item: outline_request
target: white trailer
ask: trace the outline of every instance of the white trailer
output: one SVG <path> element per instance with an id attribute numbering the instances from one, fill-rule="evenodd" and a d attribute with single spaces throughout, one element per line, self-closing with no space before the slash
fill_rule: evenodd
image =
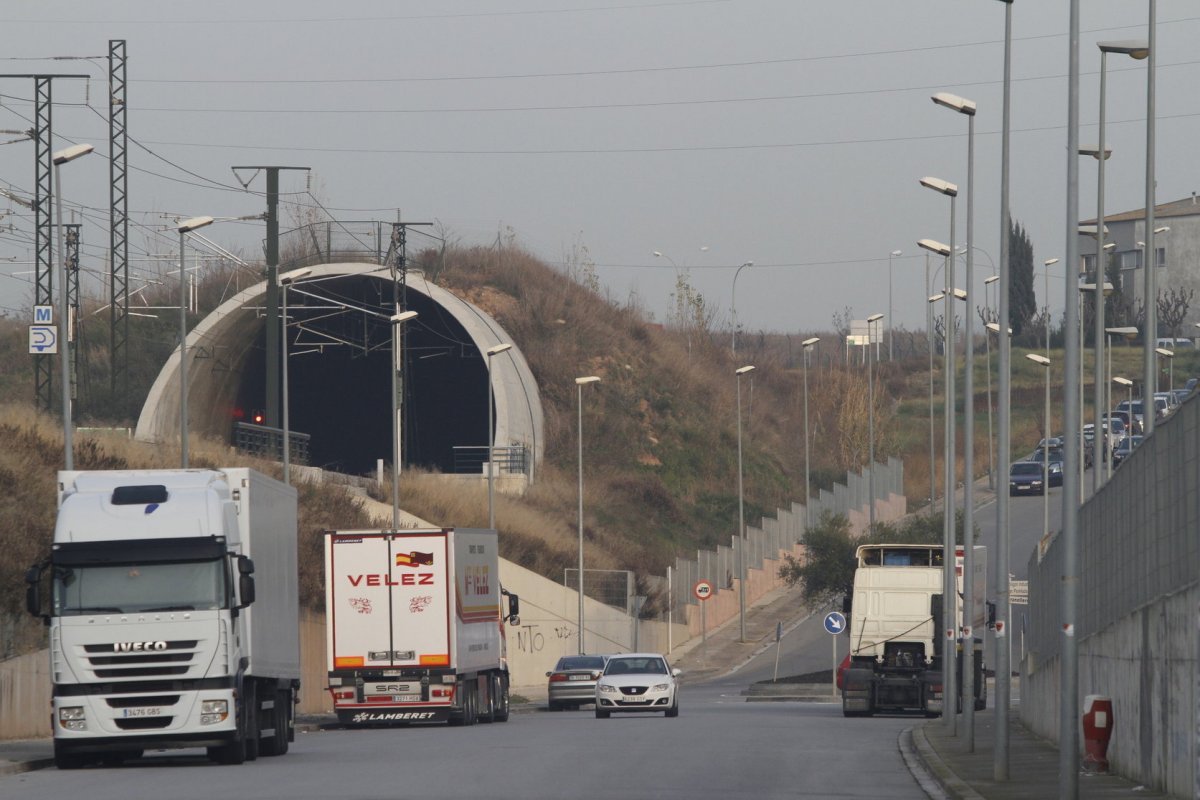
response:
<path id="1" fill-rule="evenodd" d="M 518 598 L 500 588 L 497 537 L 493 530 L 447 528 L 393 531 L 331 531 L 326 533 L 325 560 L 329 688 L 339 720 L 347 724 L 398 724 L 444 721 L 461 726 L 509 719 L 509 678 L 504 630 L 505 622 L 517 623 Z M 508 613 L 501 612 L 503 598 L 507 599 Z"/>
<path id="2" fill-rule="evenodd" d="M 58 515 L 50 558 L 28 570 L 27 607 L 49 625 L 55 762 L 61 768 L 73 768 L 97 759 L 111 764 L 141 755 L 145 749 L 204 747 L 215 761 L 237 764 L 264 755 L 283 755 L 294 737 L 293 713 L 300 683 L 297 552 L 297 502 L 295 489 L 248 468 L 180 470 L 63 471 L 58 476 Z M 49 577 L 50 608 L 43 609 L 42 582 Z"/>

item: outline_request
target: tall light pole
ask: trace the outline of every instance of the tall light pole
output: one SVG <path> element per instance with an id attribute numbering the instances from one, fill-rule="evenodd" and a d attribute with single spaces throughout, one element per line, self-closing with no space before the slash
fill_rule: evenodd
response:
<path id="1" fill-rule="evenodd" d="M 578 653 L 582 656 L 585 652 L 585 620 L 584 603 L 584 530 L 583 507 L 583 457 L 582 396 L 583 386 L 601 381 L 598 376 L 576 377 L 578 400 L 578 552 Z"/>
<path id="2" fill-rule="evenodd" d="M 810 462 L 811 458 L 810 449 L 808 397 L 808 368 L 810 352 L 816 344 L 820 341 L 820 337 L 812 337 L 802 341 L 803 367 L 805 451 L 805 512 L 806 531 L 812 527 Z"/>
<path id="3" fill-rule="evenodd" d="M 489 529 L 495 530 L 494 501 L 494 430 L 493 407 L 492 361 L 495 356 L 512 349 L 511 343 L 502 343 L 487 349 L 486 356 L 488 371 L 488 384 L 487 388 L 488 404 L 488 501 Z"/>
<path id="4" fill-rule="evenodd" d="M 78 144 L 53 153 L 52 158 L 54 169 L 54 186 L 57 222 L 58 273 L 60 288 L 59 356 L 61 367 L 63 429 L 64 433 L 64 464 L 66 470 L 73 470 L 73 419 L 71 385 L 70 343 L 71 327 L 67 267 L 63 241 L 62 192 L 59 166 L 92 152 L 94 148 L 89 144 Z"/>
<path id="5" fill-rule="evenodd" d="M 873 368 L 874 360 L 870 351 L 870 347 L 874 325 L 883 318 L 884 314 L 878 313 L 868 316 L 867 320 L 868 326 L 868 384 L 869 392 L 868 396 L 869 444 L 869 472 L 868 479 L 870 500 L 869 507 L 869 521 L 870 531 L 874 534 L 876 523 L 876 501 L 874 476 L 875 472 L 874 400 L 873 383 Z"/>
<path id="6" fill-rule="evenodd" d="M 1093 493 L 1097 492 L 1102 484 L 1102 476 L 1106 469 L 1107 452 L 1102 448 L 1098 455 L 1095 451 L 1095 431 L 1099 430 L 1105 401 L 1104 336 L 1101 332 L 1098 346 L 1094 348 L 1094 373 L 1095 390 L 1093 416 Z M 1113 292 L 1113 284 L 1104 281 L 1100 294 L 1096 291 L 1097 283 L 1081 283 L 1078 288 L 1086 295 L 1090 293 L 1093 300 L 1094 308 L 1105 304 L 1107 296 Z M 1079 370 L 1081 391 L 1080 396 L 1080 421 L 1084 419 L 1082 408 L 1083 362 L 1082 351 L 1084 340 L 1081 311 L 1080 320 L 1080 361 Z M 1085 459 L 1081 453 L 1079 472 L 1082 476 Z M 1107 252 L 1116 247 L 1115 243 L 1108 243 L 1102 252 Z M 1079 504 L 1082 504 L 1082 484 Z"/>
<path id="7" fill-rule="evenodd" d="M 934 398 L 934 382 L 933 375 L 935 342 L 934 344 L 932 318 L 934 305 L 944 299 L 944 293 L 939 293 L 928 296 L 927 309 L 927 332 L 929 352 L 929 421 L 930 475 L 930 510 L 932 514 L 936 496 L 936 482 L 935 425 Z M 926 259 L 928 263 L 929 253 L 926 252 Z"/>
<path id="8" fill-rule="evenodd" d="M 996 604 L 995 649 L 997 665 L 995 676 L 996 699 L 993 774 L 997 781 L 1007 781 L 1009 777 L 1009 710 L 1011 693 L 1010 680 L 1011 676 L 1008 627 L 1009 615 L 1010 530 L 1009 525 L 1009 495 L 1006 488 L 997 492 L 997 553 L 994 559 L 993 584 L 996 588 Z M 1003 0 L 1005 7 L 1005 26 L 1003 68 L 1000 200 L 998 315 L 999 326 L 1011 326 L 1009 303 L 1011 282 L 1010 251 L 1011 226 L 1009 196 L 1011 52 L 1012 34 L 1012 0 Z M 999 350 L 998 459 L 1001 465 L 1010 464 L 1011 392 L 1011 344 L 1008 336 L 999 336 L 998 341 Z"/>
<path id="9" fill-rule="evenodd" d="M 889 253 L 889 277 L 888 310 L 887 315 L 888 321 L 888 335 L 889 349 L 888 358 L 889 362 L 894 361 L 894 327 L 893 304 L 893 258 L 903 255 L 901 250 L 894 250 Z"/>
<path id="10" fill-rule="evenodd" d="M 1081 454 L 1077 438 L 1071 434 L 1064 443 L 1064 471 L 1061 545 L 1062 551 L 1060 624 L 1059 797 L 1065 800 L 1075 800 L 1078 796 L 1079 743 L 1078 650 L 1076 627 L 1080 597 L 1078 493 L 1082 491 L 1082 484 L 1077 488 L 1075 471 Z M 1079 219 L 1079 160 L 1074 157 L 1079 145 L 1079 62 L 1080 0 L 1069 0 L 1068 52 L 1067 152 L 1064 262 L 1068 265 L 1064 296 L 1068 298 L 1076 291 L 1075 267 L 1079 262 L 1079 245 L 1076 227 Z M 1079 323 L 1076 303 L 1065 302 L 1064 429 L 1073 432 L 1081 429 L 1082 418 L 1077 407 L 1082 387 L 1075 380 L 1077 360 L 1081 360 L 1082 343 L 1075 326 Z"/>
<path id="11" fill-rule="evenodd" d="M 944 348 L 944 469 L 943 570 L 942 631 L 938 634 L 941 639 L 943 682 L 943 717 L 948 733 L 955 734 L 957 711 L 956 649 L 957 635 L 956 610 L 955 509 L 954 384 L 954 323 L 953 291 L 946 290 L 939 299 L 935 294 L 930 300 L 945 299 Z M 918 246 L 946 258 L 949 286 L 953 270 L 952 247 L 934 240 L 924 239 L 917 242 Z"/>
<path id="12" fill-rule="evenodd" d="M 282 294 L 281 332 L 282 354 L 282 455 L 283 479 L 286 484 L 290 484 L 290 430 L 288 352 L 288 289 L 294 282 L 311 274 L 311 268 L 301 268 L 279 276 Z"/>
<path id="13" fill-rule="evenodd" d="M 973 337 L 974 317 L 968 301 L 968 312 L 965 316 L 964 403 L 964 535 L 963 597 L 973 599 L 974 532 L 973 528 L 974 446 L 974 342 Z M 964 283 L 969 296 L 973 290 L 973 264 L 974 252 L 973 199 L 974 139 L 976 102 L 945 92 L 932 95 L 933 102 L 965 116 L 968 121 L 967 208 L 966 235 L 966 271 Z M 967 730 L 966 745 L 968 752 L 974 752 L 974 670 L 968 666 L 973 660 L 974 641 L 973 624 L 973 605 L 964 601 L 964 643 L 963 705 L 964 723 Z"/>
<path id="14" fill-rule="evenodd" d="M 993 445 L 994 438 L 993 431 L 993 416 L 991 355 L 990 338 L 985 329 L 986 368 L 988 435 L 988 475 L 989 489 L 994 490 L 996 486 L 995 474 L 996 468 Z M 991 309 L 988 298 L 988 287 L 999 280 L 999 275 L 993 275 L 985 279 L 985 302 L 986 314 L 990 317 Z"/>
<path id="15" fill-rule="evenodd" d="M 746 642 L 745 617 L 745 583 L 746 579 L 745 564 L 745 549 L 746 545 L 744 513 L 743 472 L 742 437 L 741 382 L 742 376 L 754 370 L 754 365 L 746 365 L 735 370 L 737 389 L 737 444 L 738 466 L 738 537 L 739 613 L 740 642 Z"/>
<path id="16" fill-rule="evenodd" d="M 736 309 L 736 287 L 737 279 L 742 269 L 753 266 L 754 261 L 748 261 L 743 263 L 737 268 L 732 282 L 731 301 L 732 328 L 731 337 L 731 350 L 733 355 L 736 356 L 736 340 L 738 325 L 739 326 Z"/>
<path id="17" fill-rule="evenodd" d="M 1048 458 L 1050 431 L 1050 381 L 1049 368 L 1052 360 L 1039 354 L 1026 354 L 1026 358 L 1044 368 L 1045 401 L 1044 410 L 1043 465 L 1044 474 L 1043 487 L 1043 537 L 1049 537 L 1049 517 L 1048 513 L 1049 499 L 1049 462 Z"/>
<path id="18" fill-rule="evenodd" d="M 1132 421 L 1132 389 L 1134 382 L 1127 378 L 1120 376 L 1114 376 L 1112 381 L 1127 388 L 1127 406 L 1130 410 L 1130 418 Z M 1130 427 L 1128 435 L 1132 435 L 1132 427 Z"/>
<path id="19" fill-rule="evenodd" d="M 1121 336 L 1129 340 L 1135 339 L 1139 331 L 1136 327 L 1130 326 L 1126 327 L 1118 327 L 1106 328 L 1106 332 L 1109 336 L 1107 347 L 1107 363 L 1105 385 L 1106 383 L 1105 411 L 1106 415 L 1112 408 L 1111 386 L 1112 374 L 1112 336 Z M 1113 466 L 1110 453 L 1105 459 L 1106 473 L 1106 479 L 1111 478 Z M 1106 432 L 1105 444 L 1108 444 L 1108 432 Z M 1107 426 L 1111 432 L 1111 421 Z M 1093 442 L 1097 441 L 1094 431 Z"/>
<path id="20" fill-rule="evenodd" d="M 1145 234 L 1146 246 L 1144 262 L 1144 299 L 1145 317 L 1143 342 L 1144 370 L 1144 386 L 1154 385 L 1155 360 L 1153 350 L 1158 335 L 1156 275 L 1157 262 L 1155 242 L 1155 185 L 1155 121 L 1156 41 L 1156 0 L 1149 0 L 1147 52 L 1147 82 L 1145 198 Z M 1149 436 L 1154 430 L 1154 414 L 1143 413 L 1144 425 L 1143 435 Z"/>
<path id="21" fill-rule="evenodd" d="M 393 458 L 392 471 L 392 514 L 393 530 L 399 530 L 399 477 L 402 467 L 402 453 L 401 440 L 402 434 L 401 379 L 402 353 L 401 340 L 401 325 L 417 317 L 418 313 L 412 310 L 400 312 L 397 305 L 397 312 L 389 317 L 392 327 L 392 406 L 391 411 L 393 428 L 392 435 Z M 490 373 L 489 375 L 489 393 L 490 391 Z"/>
<path id="22" fill-rule="evenodd" d="M 185 267 L 185 254 L 186 234 L 190 232 L 214 223 L 214 218 L 210 216 L 200 216 L 183 221 L 177 227 L 179 238 L 179 274 L 180 304 L 179 333 L 180 343 L 179 347 L 180 355 L 179 363 L 180 375 L 180 423 L 181 445 L 181 466 L 185 468 L 189 467 L 188 428 L 188 367 L 186 359 L 187 351 L 187 326 L 186 315 L 188 306 Z"/>

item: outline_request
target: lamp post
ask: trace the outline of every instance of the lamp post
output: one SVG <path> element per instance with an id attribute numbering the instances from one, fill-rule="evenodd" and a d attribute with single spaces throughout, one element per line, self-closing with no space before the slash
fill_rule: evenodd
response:
<path id="1" fill-rule="evenodd" d="M 179 264 L 180 304 L 180 329 L 179 333 L 180 343 L 180 422 L 181 444 L 181 466 L 186 469 L 189 464 L 188 435 L 188 371 L 186 358 L 187 350 L 186 344 L 187 332 L 186 316 L 187 310 L 187 291 L 185 269 L 185 242 L 187 233 L 212 224 L 215 219 L 210 216 L 200 216 L 183 221 L 178 225 L 180 257 Z"/>
<path id="2" fill-rule="evenodd" d="M 733 355 L 736 356 L 736 338 L 738 326 L 738 321 L 736 309 L 736 287 L 737 279 L 743 268 L 752 267 L 754 262 L 752 261 L 743 262 L 737 269 L 732 282 L 731 303 L 731 312 L 733 325 L 731 335 L 731 350 Z"/>
<path id="3" fill-rule="evenodd" d="M 1158 336 L 1156 274 L 1157 259 L 1154 241 L 1157 231 L 1155 225 L 1155 196 L 1156 192 L 1155 163 L 1155 90 L 1157 51 L 1156 40 L 1156 0 L 1148 0 L 1148 38 L 1146 42 L 1147 74 L 1145 205 L 1146 254 L 1149 258 L 1144 269 L 1144 301 L 1145 313 L 1143 343 L 1144 386 L 1153 385 L 1155 364 L 1153 350 Z M 1151 435 L 1154 427 L 1154 415 L 1144 413 L 1144 435 Z"/>
<path id="4" fill-rule="evenodd" d="M 62 192 L 59 166 L 92 152 L 95 148 L 89 144 L 78 144 L 53 153 L 52 158 L 54 169 L 54 187 L 56 207 L 60 294 L 59 353 L 61 368 L 63 429 L 64 435 L 64 465 L 66 470 L 73 470 L 73 419 L 71 387 L 70 340 L 71 328 L 67 268 L 63 241 Z"/>
<path id="5" fill-rule="evenodd" d="M 898 250 L 894 250 L 889 253 L 889 257 L 888 308 L 887 317 L 889 321 L 888 328 L 889 354 L 889 362 L 894 361 L 894 327 L 893 304 L 893 258 L 902 255 L 902 251 Z"/>
<path id="6" fill-rule="evenodd" d="M 997 556 L 994 560 L 993 576 L 997 594 L 995 636 L 997 669 L 995 673 L 996 699 L 995 721 L 996 729 L 993 759 L 993 776 L 998 781 L 1007 781 L 1009 777 L 1008 725 L 1010 698 L 1010 653 L 1007 644 L 1012 638 L 1008 635 L 1010 538 L 1009 519 L 1009 496 L 1006 490 L 997 493 Z M 1001 174 L 998 320 L 1006 326 L 1010 324 L 1009 298 L 1011 279 L 1009 242 L 1011 230 L 1009 194 L 1010 110 L 1012 19 L 1012 0 L 1003 0 L 1005 8 L 1005 24 L 1003 70 L 1001 150 Z M 998 458 L 1001 465 L 1008 464 L 1010 459 L 1011 398 L 1010 394 L 1011 344 L 1007 336 L 998 340 L 999 356 Z"/>
<path id="7" fill-rule="evenodd" d="M 935 443 L 934 394 L 933 365 L 934 358 L 933 353 L 934 349 L 933 328 L 932 318 L 934 305 L 943 299 L 945 293 L 938 293 L 927 297 L 927 332 L 929 352 L 929 435 L 930 461 L 930 510 L 932 514 L 936 496 L 936 466 Z M 929 254 L 927 251 L 926 255 L 927 263 Z"/>
<path id="8" fill-rule="evenodd" d="M 1105 400 L 1104 339 L 1103 331 L 1099 331 L 1098 342 L 1094 348 L 1094 375 L 1093 442 L 1095 442 L 1095 433 L 1101 426 L 1101 417 Z M 1099 309 L 1106 303 L 1105 298 L 1113 292 L 1113 285 L 1105 281 L 1102 285 L 1102 295 L 1097 298 L 1096 283 L 1080 283 L 1080 292 L 1092 294 L 1094 308 Z M 1093 443 L 1093 493 L 1098 491 L 1102 483 L 1102 477 L 1106 469 L 1107 453 L 1102 447 L 1099 462 L 1096 458 L 1095 446 Z M 1082 413 L 1083 348 L 1084 340 L 1082 327 L 1083 317 L 1081 312 L 1080 317 L 1080 363 L 1079 370 L 1081 390 L 1080 394 L 1081 424 L 1084 417 Z M 1103 248 L 1105 252 L 1114 248 L 1116 243 L 1110 243 Z M 1084 460 L 1081 453 L 1079 471 L 1082 476 Z M 1081 483 L 1080 496 L 1081 505 L 1083 500 Z"/>
<path id="9" fill-rule="evenodd" d="M 1134 382 L 1127 378 L 1120 376 L 1114 376 L 1112 381 L 1127 388 L 1127 406 L 1130 410 L 1130 417 L 1132 420 L 1132 389 Z M 1130 436 L 1132 433 L 1132 428 L 1130 428 Z"/>
<path id="10" fill-rule="evenodd" d="M 290 484 L 290 429 L 289 396 L 288 353 L 287 354 L 288 340 L 287 330 L 288 322 L 288 289 L 292 283 L 311 274 L 311 268 L 301 268 L 279 276 L 282 294 L 281 334 L 282 350 L 282 453 L 283 479 L 285 484 Z"/>
<path id="11" fill-rule="evenodd" d="M 973 528 L 974 444 L 974 392 L 973 387 L 974 343 L 973 338 L 974 314 L 969 312 L 965 315 L 964 398 L 964 539 L 963 597 L 973 598 L 974 533 Z M 938 92 L 931 97 L 934 103 L 967 117 L 968 125 L 967 202 L 966 241 L 966 271 L 964 284 L 968 293 L 973 291 L 974 230 L 973 225 L 973 195 L 974 141 L 976 106 L 974 101 L 944 92 Z M 967 730 L 966 745 L 968 752 L 974 752 L 974 669 L 965 668 L 962 681 L 964 723 Z M 966 640 L 964 665 L 968 664 L 973 650 L 972 614 L 974 609 L 964 602 L 964 636 Z"/>
<path id="12" fill-rule="evenodd" d="M 1107 351 L 1107 361 L 1105 387 L 1105 413 L 1108 414 L 1112 408 L 1111 386 L 1112 374 L 1112 336 L 1121 336 L 1130 341 L 1137 336 L 1139 330 L 1135 327 L 1130 326 L 1126 327 L 1117 327 L 1105 328 L 1108 336 Z M 1111 478 L 1113 466 L 1110 454 L 1105 462 L 1107 471 L 1106 479 Z M 1108 438 L 1108 432 L 1106 432 L 1105 444 L 1107 450 Z M 1093 443 L 1097 435 L 1094 430 Z M 1111 423 L 1107 427 L 1111 428 Z"/>
<path id="13" fill-rule="evenodd" d="M 869 530 L 874 534 L 876 523 L 876 501 L 874 476 L 875 472 L 874 402 L 873 387 L 873 365 L 874 361 L 870 349 L 874 324 L 883 318 L 884 314 L 878 313 L 868 316 L 867 320 L 868 326 L 868 384 L 869 392 L 868 396 L 869 444 L 869 472 L 868 477 L 870 501 L 869 506 Z"/>
<path id="14" fill-rule="evenodd" d="M 1168 359 L 1169 371 L 1169 391 L 1173 391 L 1173 358 L 1175 355 L 1174 351 L 1160 347 L 1156 347 L 1155 351 L 1158 356 Z M 1157 374 L 1159 370 L 1156 368 L 1156 384 L 1154 388 L 1157 392 Z M 1153 391 L 1149 398 L 1152 404 L 1154 402 Z"/>
<path id="15" fill-rule="evenodd" d="M 995 475 L 996 466 L 993 445 L 994 438 L 993 433 L 993 411 L 991 369 L 991 354 L 990 339 L 985 330 L 986 369 L 985 371 L 987 388 L 988 450 L 988 479 L 989 489 L 994 490 L 996 486 Z M 993 275 L 985 279 L 985 305 L 986 315 L 990 317 L 990 303 L 988 299 L 988 287 L 999 280 L 999 275 Z"/>
<path id="16" fill-rule="evenodd" d="M 584 624 L 585 619 L 584 604 L 584 531 L 583 508 L 583 459 L 582 398 L 583 386 L 601 381 L 598 376 L 576 377 L 578 400 L 578 560 L 578 652 L 581 656 L 585 653 Z"/>
<path id="17" fill-rule="evenodd" d="M 1026 358 L 1044 368 L 1045 400 L 1044 415 L 1043 456 L 1043 468 L 1044 472 L 1043 491 L 1044 505 L 1043 518 L 1043 537 L 1049 537 L 1049 517 L 1048 513 L 1049 499 L 1049 462 L 1048 458 L 1050 431 L 1050 383 L 1049 368 L 1051 364 L 1050 359 L 1039 354 L 1026 354 Z"/>
<path id="18" fill-rule="evenodd" d="M 942 617 L 944 631 L 938 634 L 942 641 L 941 652 L 944 687 L 957 687 L 956 658 L 957 627 L 956 620 L 955 510 L 954 383 L 953 311 L 951 291 L 930 297 L 930 301 L 945 300 L 944 345 L 944 442 L 943 585 Z M 943 693 L 943 717 L 948 732 L 954 735 L 956 724 L 956 692 L 951 688 Z M 934 240 L 925 239 L 918 241 L 918 246 L 947 258 L 948 286 L 952 277 L 952 247 Z"/>
<path id="19" fill-rule="evenodd" d="M 809 356 L 813 347 L 820 341 L 820 337 L 812 337 L 802 341 L 803 367 L 804 404 L 805 458 L 805 483 L 806 487 L 805 498 L 805 513 L 806 530 L 811 529 L 812 522 L 811 499 L 809 418 L 808 405 L 808 370 Z"/>
<path id="20" fill-rule="evenodd" d="M 738 465 L 738 565 L 739 589 L 739 620 L 740 642 L 746 642 L 745 619 L 745 548 L 746 544 L 745 535 L 744 510 L 742 441 L 741 382 L 742 376 L 754 370 L 754 365 L 746 365 L 735 370 L 737 389 L 737 443 Z"/>
<path id="21" fill-rule="evenodd" d="M 399 530 L 399 475 L 402 468 L 402 451 L 401 440 L 403 427 L 401 417 L 402 412 L 400 403 L 402 352 L 400 333 L 400 325 L 418 317 L 417 312 L 411 310 L 395 313 L 389 317 L 392 327 L 392 406 L 391 411 L 393 428 L 392 443 L 393 448 L 392 481 L 392 514 L 393 530 Z M 490 391 L 490 372 L 489 374 L 489 393 Z"/>
<path id="22" fill-rule="evenodd" d="M 511 349 L 512 345 L 508 343 L 501 343 L 485 350 L 488 370 L 488 385 L 487 389 L 488 399 L 488 503 L 489 529 L 495 530 L 494 503 L 494 430 L 493 407 L 492 363 L 493 357 Z"/>

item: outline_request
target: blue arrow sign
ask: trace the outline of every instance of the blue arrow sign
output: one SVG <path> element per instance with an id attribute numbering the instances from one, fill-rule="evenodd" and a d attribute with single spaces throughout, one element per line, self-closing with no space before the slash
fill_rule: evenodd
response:
<path id="1" fill-rule="evenodd" d="M 824 617 L 823 624 L 826 631 L 831 634 L 838 634 L 844 632 L 846 625 L 846 619 L 842 613 L 834 611 L 829 613 Z"/>

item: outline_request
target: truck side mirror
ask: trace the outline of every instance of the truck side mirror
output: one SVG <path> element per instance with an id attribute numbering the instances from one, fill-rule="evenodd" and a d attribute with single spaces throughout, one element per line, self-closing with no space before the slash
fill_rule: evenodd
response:
<path id="1" fill-rule="evenodd" d="M 844 595 L 842 599 L 842 614 L 848 615 L 851 613 L 852 605 L 851 595 Z"/>
<path id="2" fill-rule="evenodd" d="M 40 583 L 42 574 L 42 568 L 36 565 L 31 567 L 26 571 L 25 580 L 27 584 L 26 593 L 26 609 L 31 615 L 39 617 L 43 616 L 41 609 Z"/>
<path id="3" fill-rule="evenodd" d="M 508 614 L 505 620 L 510 624 L 514 625 L 519 625 L 520 620 L 519 615 L 520 607 L 519 596 L 514 593 L 502 589 L 502 594 L 508 598 Z"/>
<path id="4" fill-rule="evenodd" d="M 239 607 L 247 607 L 255 601 L 254 563 L 248 556 L 238 556 L 239 583 L 238 587 L 240 603 Z"/>

